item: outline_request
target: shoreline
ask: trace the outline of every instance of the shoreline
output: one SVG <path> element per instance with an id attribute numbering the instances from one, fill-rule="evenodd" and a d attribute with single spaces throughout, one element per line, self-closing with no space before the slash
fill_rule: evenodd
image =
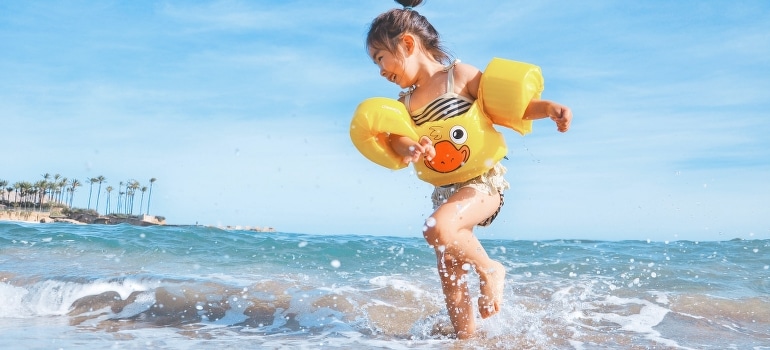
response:
<path id="1" fill-rule="evenodd" d="M 51 212 L 31 211 L 18 211 L 0 210 L 0 222 L 4 221 L 11 222 L 40 223 L 48 223 L 61 222 L 81 225 L 85 225 L 86 223 L 64 217 L 51 217 Z"/>
<path id="2" fill-rule="evenodd" d="M 66 223 L 78 225 L 92 225 L 97 223 L 88 223 L 64 217 L 51 217 L 51 212 L 31 211 L 18 211 L 0 210 L 0 222 L 19 222 L 39 224 L 56 223 Z M 165 226 L 195 226 L 208 227 L 226 230 L 251 231 L 258 232 L 277 232 L 273 227 L 262 227 L 238 225 L 201 225 L 197 224 L 183 225 L 169 225 L 165 224 L 165 219 L 162 223 L 156 220 L 141 220 L 142 224 Z M 137 225 L 135 224 L 127 221 L 128 224 Z"/>

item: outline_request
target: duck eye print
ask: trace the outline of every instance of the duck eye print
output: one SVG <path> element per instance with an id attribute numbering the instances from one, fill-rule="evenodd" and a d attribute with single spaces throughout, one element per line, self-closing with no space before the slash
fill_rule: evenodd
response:
<path id="1" fill-rule="evenodd" d="M 450 131 L 449 135 L 452 141 L 456 144 L 463 144 L 467 141 L 468 135 L 468 134 L 465 129 L 461 126 L 458 125 L 451 128 Z"/>

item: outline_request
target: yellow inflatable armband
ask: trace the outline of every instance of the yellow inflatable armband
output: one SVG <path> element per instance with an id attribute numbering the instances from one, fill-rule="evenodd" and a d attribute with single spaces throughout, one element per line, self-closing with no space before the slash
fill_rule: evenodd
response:
<path id="1" fill-rule="evenodd" d="M 388 137 L 390 133 L 409 137 L 416 140 L 420 137 L 416 133 L 415 127 L 403 103 L 392 99 L 377 97 L 367 99 L 358 106 L 354 114 L 350 128 L 350 136 L 356 148 L 368 159 L 375 163 L 390 169 L 398 170 L 407 166 L 402 157 L 395 153 L 391 147 Z"/>
<path id="2" fill-rule="evenodd" d="M 532 99 L 539 99 L 544 87 L 544 81 L 539 67 L 531 64 L 498 58 L 493 58 L 482 75 L 478 96 L 478 100 L 485 115 L 491 119 L 493 123 L 513 129 L 522 135 L 528 134 L 532 129 L 532 121 L 522 119 L 525 110 Z"/>

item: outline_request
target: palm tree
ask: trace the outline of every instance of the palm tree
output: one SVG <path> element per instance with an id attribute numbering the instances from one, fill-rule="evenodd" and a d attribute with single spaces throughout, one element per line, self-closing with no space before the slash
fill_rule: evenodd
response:
<path id="1" fill-rule="evenodd" d="M 37 193 L 37 202 L 39 210 L 42 211 L 44 201 L 47 188 L 48 188 L 48 184 L 46 180 L 41 180 L 36 182 L 33 186 L 33 192 Z"/>
<path id="2" fill-rule="evenodd" d="M 52 176 L 48 173 L 45 173 L 40 176 L 42 176 L 44 181 L 46 182 L 50 182 L 48 181 L 50 180 Z"/>
<path id="3" fill-rule="evenodd" d="M 18 182 L 16 187 L 18 192 L 20 192 L 22 199 L 25 211 L 28 207 L 28 204 L 29 200 L 28 195 L 32 193 L 31 189 L 32 189 L 33 185 L 31 183 L 25 181 L 19 182 Z"/>
<path id="4" fill-rule="evenodd" d="M 135 199 L 135 195 L 136 191 L 140 186 L 139 182 L 135 180 L 131 179 L 127 184 L 127 191 L 128 195 L 126 196 L 130 195 L 130 201 L 129 201 L 127 196 L 127 202 L 131 203 L 128 205 L 128 209 L 129 207 L 128 214 L 133 214 L 133 210 Z M 141 212 L 141 208 L 140 206 L 140 210 Z"/>
<path id="5" fill-rule="evenodd" d="M 20 190 L 21 190 L 21 182 L 16 182 L 10 187 L 13 192 L 14 190 L 15 194 L 15 199 L 16 207 L 18 207 Z"/>
<path id="6" fill-rule="evenodd" d="M 9 185 L 7 180 L 0 180 L 0 192 L 2 192 L 2 200 L 5 201 L 6 199 L 6 197 L 5 186 Z"/>
<path id="7" fill-rule="evenodd" d="M 99 186 L 97 193 L 97 197 L 95 210 L 98 214 L 98 209 L 100 196 L 101 188 L 102 183 L 106 181 L 106 178 L 103 176 L 101 175 L 96 178 L 98 180 Z"/>
<path id="8" fill-rule="evenodd" d="M 74 193 L 76 189 L 76 188 L 81 186 L 81 182 L 76 179 L 74 179 L 70 181 L 69 193 L 70 191 L 69 206 L 71 209 L 74 197 Z"/>
<path id="9" fill-rule="evenodd" d="M 66 177 L 62 177 L 57 184 L 58 200 L 59 204 L 65 204 L 64 195 L 65 190 L 68 182 L 68 180 Z"/>
<path id="10" fill-rule="evenodd" d="M 131 214 L 131 209 L 133 205 L 132 199 L 133 195 L 132 190 L 132 181 L 134 180 L 129 180 L 126 182 L 125 193 L 125 200 L 124 205 L 125 209 L 124 210 L 126 214 Z"/>
<path id="11" fill-rule="evenodd" d="M 92 193 L 93 184 L 99 181 L 98 180 L 97 178 L 91 178 L 88 180 L 90 184 L 89 191 L 89 196 L 87 209 L 91 209 L 90 208 Z"/>
<path id="12" fill-rule="evenodd" d="M 13 193 L 14 188 L 11 186 L 9 186 L 5 188 L 5 189 L 7 196 L 7 203 L 10 204 L 10 195 L 12 191 Z"/>
<path id="13" fill-rule="evenodd" d="M 122 197 L 124 193 L 123 191 L 122 193 L 122 188 L 124 183 L 122 182 L 123 181 L 119 182 L 117 206 L 117 208 L 116 212 L 119 214 L 123 213 L 122 212 Z"/>
<path id="14" fill-rule="evenodd" d="M 125 194 L 125 192 L 119 190 L 118 195 L 117 210 L 116 210 L 118 214 L 123 214 L 124 209 L 125 205 L 124 202 L 123 197 Z"/>
<path id="15" fill-rule="evenodd" d="M 144 194 L 148 189 L 148 187 L 147 186 L 143 186 L 140 188 L 141 194 L 140 206 L 139 210 L 141 215 L 141 209 L 143 206 L 143 202 Z"/>
<path id="16" fill-rule="evenodd" d="M 40 187 L 40 211 L 43 211 L 43 202 L 45 201 L 45 197 L 46 193 L 50 187 L 48 184 L 50 179 L 51 179 L 51 174 L 47 173 L 44 174 L 40 176 L 44 177 L 43 178 L 43 182 Z"/>
<path id="17" fill-rule="evenodd" d="M 53 194 L 52 192 L 52 198 L 60 203 L 62 203 L 61 202 L 60 198 L 57 198 L 57 193 L 60 193 L 62 185 L 60 180 L 61 176 L 61 175 L 57 173 L 53 177 L 53 181 L 55 185 L 54 192 Z"/>
<path id="18" fill-rule="evenodd" d="M 157 180 L 156 178 L 152 178 L 148 181 L 150 181 L 150 185 L 148 197 L 148 202 L 146 214 L 149 215 L 150 205 L 152 190 L 153 183 Z"/>
<path id="19" fill-rule="evenodd" d="M 112 186 L 108 186 L 106 187 L 107 197 L 106 204 L 105 215 L 108 215 L 110 209 L 110 204 L 111 192 L 113 191 L 113 187 Z"/>
<path id="20" fill-rule="evenodd" d="M 24 183 L 22 182 L 17 182 L 14 184 L 16 195 L 16 197 L 17 207 L 21 207 L 24 208 L 24 194 L 25 196 Z"/>
<path id="21" fill-rule="evenodd" d="M 49 193 L 49 198 L 51 198 L 52 198 L 54 191 L 56 187 L 55 183 L 51 182 L 47 182 L 47 186 L 46 184 L 48 195 Z M 50 204 L 49 209 L 53 206 L 53 203 Z M 49 202 L 53 202 L 50 199 L 49 200 Z"/>

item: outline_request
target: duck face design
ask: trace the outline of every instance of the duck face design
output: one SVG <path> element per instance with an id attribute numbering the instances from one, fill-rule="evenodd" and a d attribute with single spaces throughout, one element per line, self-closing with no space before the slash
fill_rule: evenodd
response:
<path id="1" fill-rule="evenodd" d="M 465 144 L 468 140 L 468 134 L 465 128 L 459 125 L 454 125 L 449 131 L 448 139 L 442 140 L 441 130 L 442 132 L 442 127 L 431 127 L 431 133 L 430 137 L 435 140 L 441 140 L 433 144 L 437 155 L 431 161 L 425 160 L 424 163 L 427 168 L 440 173 L 448 173 L 457 170 L 465 164 L 471 155 L 470 147 Z"/>

